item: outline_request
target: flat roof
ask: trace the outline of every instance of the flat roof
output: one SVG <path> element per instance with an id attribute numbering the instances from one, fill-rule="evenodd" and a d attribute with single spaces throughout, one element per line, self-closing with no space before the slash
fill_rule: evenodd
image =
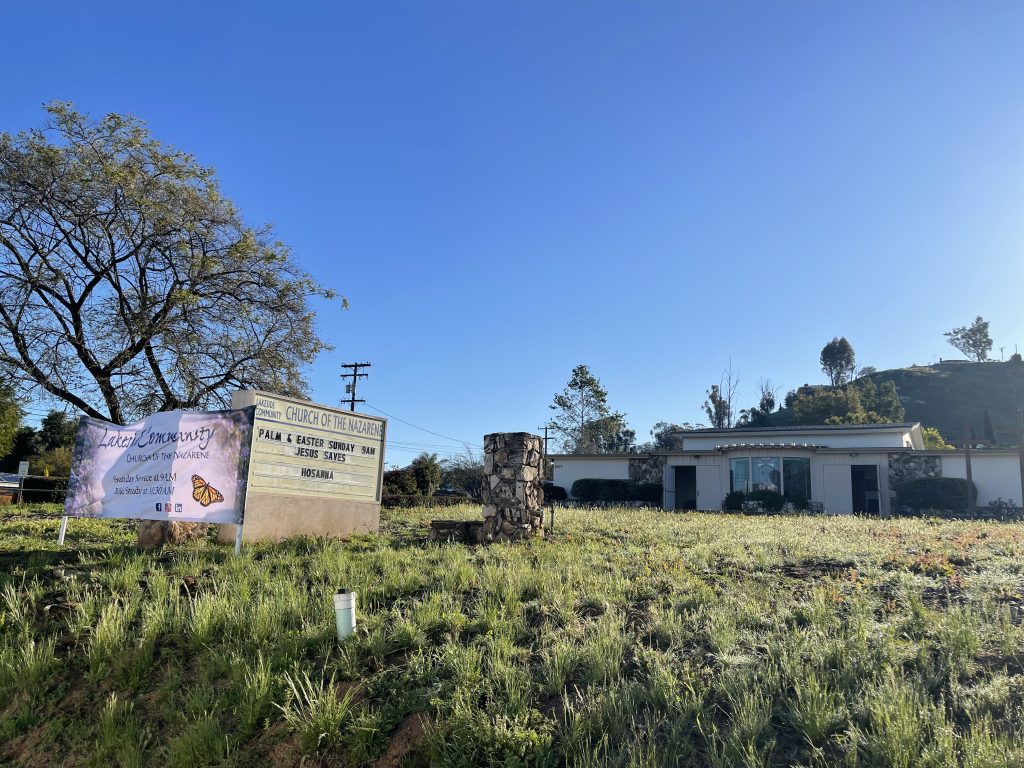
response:
<path id="1" fill-rule="evenodd" d="M 602 453 L 598 454 L 594 453 L 582 454 L 547 454 L 546 459 L 563 459 L 567 458 L 578 459 L 582 458 L 593 459 L 616 459 L 629 458 L 646 459 L 655 454 L 641 453 L 627 453 L 619 452 L 617 453 Z"/>
<path id="2" fill-rule="evenodd" d="M 757 433 L 764 434 L 779 432 L 791 433 L 796 432 L 875 430 L 909 430 L 921 425 L 917 422 L 911 423 L 883 423 L 861 424 L 819 425 L 748 427 L 718 428 L 707 428 L 691 430 L 673 430 L 671 434 L 682 435 L 707 435 Z"/>

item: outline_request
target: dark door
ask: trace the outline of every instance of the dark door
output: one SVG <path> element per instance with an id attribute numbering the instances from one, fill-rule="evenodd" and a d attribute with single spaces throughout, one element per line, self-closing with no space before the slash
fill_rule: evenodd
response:
<path id="1" fill-rule="evenodd" d="M 696 466 L 676 466 L 675 471 L 675 509 L 684 510 L 695 510 L 697 506 Z"/>
<path id="2" fill-rule="evenodd" d="M 880 514 L 879 486 L 878 481 L 878 470 L 877 465 L 851 465 L 851 477 L 853 512 L 876 515 Z"/>

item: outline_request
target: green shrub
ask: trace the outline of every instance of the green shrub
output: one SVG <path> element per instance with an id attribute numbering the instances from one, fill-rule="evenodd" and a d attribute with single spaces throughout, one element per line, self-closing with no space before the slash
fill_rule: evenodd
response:
<path id="1" fill-rule="evenodd" d="M 23 492 L 23 500 L 28 503 L 41 503 L 45 502 L 64 503 L 67 486 L 67 478 L 61 477 L 28 477 L 24 479 Z"/>
<path id="2" fill-rule="evenodd" d="M 415 473 L 410 468 L 387 470 L 383 476 L 383 494 L 387 496 L 412 496 L 419 495 L 419 489 L 417 485 Z"/>
<path id="3" fill-rule="evenodd" d="M 756 501 L 765 511 L 773 513 L 781 512 L 786 500 L 784 496 L 778 492 L 767 490 L 755 490 L 746 495 L 746 500 L 751 501 Z"/>
<path id="4" fill-rule="evenodd" d="M 728 511 L 742 511 L 743 507 L 743 503 L 746 499 L 746 494 L 742 491 L 731 491 L 725 498 L 722 505 L 722 509 Z"/>
<path id="5" fill-rule="evenodd" d="M 661 504 L 663 497 L 663 485 L 660 483 L 638 483 L 634 485 L 635 497 L 633 500 Z"/>
<path id="6" fill-rule="evenodd" d="M 897 509 L 908 508 L 915 512 L 926 510 L 940 510 L 955 514 L 965 514 L 969 508 L 968 491 L 976 501 L 977 493 L 976 487 L 964 478 L 916 478 L 905 480 L 897 485 Z"/>
<path id="7" fill-rule="evenodd" d="M 798 510 L 808 510 L 810 506 L 809 499 L 802 496 L 787 493 L 785 496 L 785 501 L 790 503 Z"/>
<path id="8" fill-rule="evenodd" d="M 726 511 L 744 511 L 744 502 L 757 502 L 760 508 L 766 512 L 771 513 L 781 512 L 784 505 L 788 498 L 776 492 L 767 490 L 759 490 L 748 493 L 741 491 L 732 491 L 723 499 L 722 509 Z M 805 499 L 802 507 L 794 503 L 798 508 L 806 508 L 807 504 Z"/>
<path id="9" fill-rule="evenodd" d="M 639 501 L 661 504 L 663 486 L 658 483 L 637 483 L 628 480 L 595 478 L 585 478 L 574 481 L 571 490 L 573 498 L 582 501 Z"/>
<path id="10" fill-rule="evenodd" d="M 544 497 L 545 501 L 563 501 L 567 499 L 568 495 L 566 491 L 563 487 L 555 485 L 551 482 L 544 482 Z"/>

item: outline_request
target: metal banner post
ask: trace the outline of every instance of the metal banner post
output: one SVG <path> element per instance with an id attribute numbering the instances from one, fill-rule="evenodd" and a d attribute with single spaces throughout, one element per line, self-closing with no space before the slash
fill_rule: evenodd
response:
<path id="1" fill-rule="evenodd" d="M 59 529 L 58 546 L 63 546 L 65 541 L 65 536 L 69 519 L 69 516 L 62 516 Z"/>

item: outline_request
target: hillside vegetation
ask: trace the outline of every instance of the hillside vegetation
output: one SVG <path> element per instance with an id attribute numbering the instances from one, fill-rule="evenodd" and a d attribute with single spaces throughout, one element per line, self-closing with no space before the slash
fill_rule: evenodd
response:
<path id="1" fill-rule="evenodd" d="M 1024 402 L 1024 364 L 1009 362 L 988 362 L 947 361 L 932 365 L 882 371 L 870 375 L 877 385 L 889 380 L 893 381 L 906 411 L 906 419 L 938 428 L 947 441 L 958 445 L 962 445 L 965 424 L 972 424 L 977 441 L 984 440 L 984 412 L 988 409 L 997 443 L 1003 445 L 1017 445 L 1017 410 Z"/>
<path id="2" fill-rule="evenodd" d="M 1014 447 L 1017 443 L 1017 410 L 1024 402 L 1024 364 L 1011 362 L 988 362 L 946 361 L 932 365 L 878 371 L 855 381 L 858 386 L 869 378 L 878 387 L 889 381 L 894 383 L 905 412 L 905 420 L 937 428 L 949 443 L 962 445 L 965 425 L 972 424 L 977 442 L 985 440 L 985 410 L 989 412 L 996 444 Z M 801 423 L 791 409 L 783 408 L 771 415 L 772 424 L 789 425 Z"/>
<path id="3" fill-rule="evenodd" d="M 796 517 L 749 517 L 634 510 L 559 510 L 554 537 L 511 547 L 426 544 L 428 509 L 385 513 L 382 533 L 345 542 L 309 539 L 246 547 L 239 558 L 212 540 L 144 555 L 130 547 L 132 523 L 72 520 L 67 550 L 56 550 L 56 508 L 0 510 L 0 762 L 19 766 L 261 766 L 265 765 L 400 766 L 1007 766 L 1024 764 L 1024 527 L 1014 524 Z M 343 585 L 359 592 L 358 634 L 341 646 L 335 641 L 331 594 Z M 476 518 L 480 509 L 467 506 L 445 514 Z"/>

